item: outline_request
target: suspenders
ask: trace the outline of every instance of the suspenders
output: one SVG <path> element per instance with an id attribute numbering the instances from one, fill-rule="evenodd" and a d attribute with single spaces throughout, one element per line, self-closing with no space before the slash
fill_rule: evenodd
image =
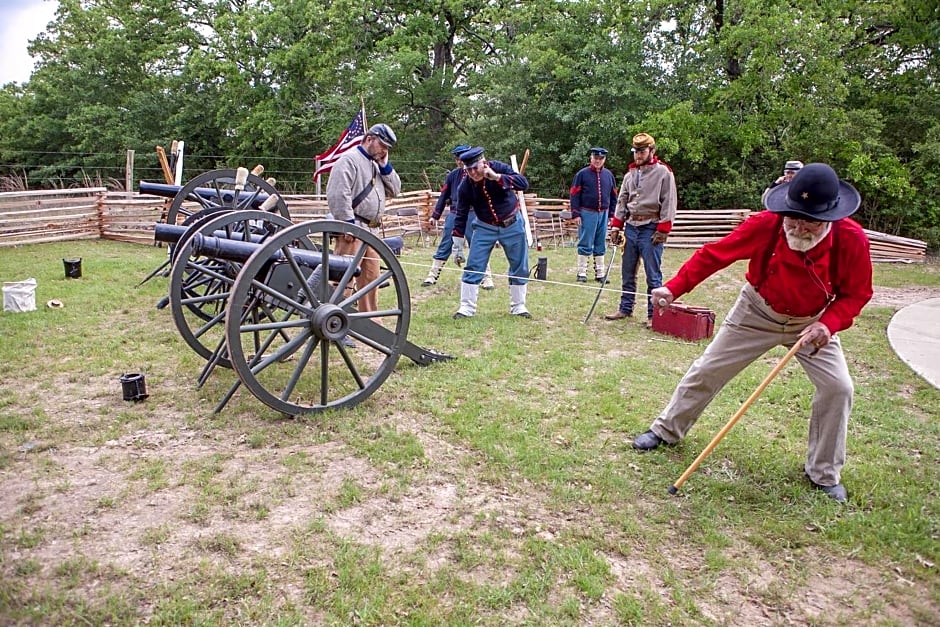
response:
<path id="1" fill-rule="evenodd" d="M 832 287 L 832 293 L 828 293 L 827 302 L 826 307 L 835 300 L 837 288 L 834 278 L 838 276 L 837 270 L 838 268 L 838 245 L 839 221 L 831 222 L 832 238 L 832 244 L 829 257 L 829 262 L 828 273 L 829 283 Z M 769 262 L 774 253 L 778 241 L 783 235 L 783 216 L 778 215 L 775 224 L 770 240 L 762 258 L 760 267 L 761 271 L 760 278 L 761 283 L 754 286 L 756 291 L 759 293 L 760 288 L 766 278 Z"/>

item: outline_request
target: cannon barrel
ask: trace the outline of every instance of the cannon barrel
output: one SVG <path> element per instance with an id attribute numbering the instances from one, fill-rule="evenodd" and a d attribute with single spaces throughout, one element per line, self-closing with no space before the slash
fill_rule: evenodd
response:
<path id="1" fill-rule="evenodd" d="M 176 243 L 180 240 L 190 227 L 156 223 L 155 228 L 154 240 L 158 242 L 171 243 Z M 404 240 L 402 236 L 394 236 L 381 239 L 393 252 L 397 256 L 399 256 L 404 246 Z M 251 234 L 248 240 L 254 243 L 259 243 L 263 241 L 263 236 L 256 234 Z M 227 235 L 225 231 L 220 230 L 215 232 L 212 237 L 227 239 Z M 237 260 L 227 259 L 233 261 L 239 261 Z"/>
<path id="2" fill-rule="evenodd" d="M 181 186 L 148 182 L 143 180 L 139 182 L 139 193 L 153 195 L 168 198 L 173 198 L 182 190 Z M 192 193 L 196 194 L 202 199 L 230 205 L 234 202 L 234 190 L 199 187 L 194 189 Z M 244 208 L 258 208 L 269 198 L 268 194 L 259 192 L 239 191 L 239 204 L 250 201 L 250 205 Z"/>
<path id="3" fill-rule="evenodd" d="M 224 231 L 210 236 L 194 233 L 190 242 L 194 254 L 229 261 L 245 263 L 262 245 L 256 241 L 246 241 L 230 239 L 217 235 L 224 235 Z M 187 232 L 189 227 L 163 224 L 155 224 L 154 241 L 169 243 L 177 243 Z M 315 269 L 321 264 L 322 256 L 320 252 L 298 248 L 292 250 L 292 256 L 300 266 Z M 329 255 L 329 276 L 332 281 L 340 280 L 350 264 L 350 257 Z M 279 250 L 272 253 L 270 261 L 275 262 L 286 261 L 285 255 Z M 357 268 L 353 275 L 357 277 L 361 271 Z"/>

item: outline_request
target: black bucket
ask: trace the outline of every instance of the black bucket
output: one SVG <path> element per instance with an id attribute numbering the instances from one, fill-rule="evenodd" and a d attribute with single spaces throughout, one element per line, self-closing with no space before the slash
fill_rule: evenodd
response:
<path id="1" fill-rule="evenodd" d="M 128 401 L 140 401 L 145 399 L 149 396 L 146 391 L 146 387 L 144 375 L 134 373 L 132 374 L 125 374 L 120 377 L 120 381 L 122 385 L 123 400 Z"/>
<path id="2" fill-rule="evenodd" d="M 535 271 L 535 278 L 538 280 L 547 280 L 547 269 L 548 257 L 539 257 Z"/>
<path id="3" fill-rule="evenodd" d="M 81 257 L 76 259 L 63 259 L 64 269 L 66 278 L 81 278 L 82 274 L 82 270 L 81 265 L 82 261 Z"/>

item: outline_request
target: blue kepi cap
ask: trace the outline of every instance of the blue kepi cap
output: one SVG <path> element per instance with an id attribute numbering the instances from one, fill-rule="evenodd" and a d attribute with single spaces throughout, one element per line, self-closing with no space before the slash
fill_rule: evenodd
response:
<path id="1" fill-rule="evenodd" d="M 473 165 L 482 159 L 484 151 L 483 147 L 474 147 L 460 154 L 460 159 L 464 164 L 465 168 Z"/>
<path id="2" fill-rule="evenodd" d="M 604 148 L 600 147 L 592 147 L 590 150 L 591 155 L 604 156 L 608 155 L 608 150 Z"/>
<path id="3" fill-rule="evenodd" d="M 461 144 L 454 147 L 451 151 L 452 154 L 458 157 L 464 152 L 465 152 L 471 148 L 471 146 L 466 144 Z"/>

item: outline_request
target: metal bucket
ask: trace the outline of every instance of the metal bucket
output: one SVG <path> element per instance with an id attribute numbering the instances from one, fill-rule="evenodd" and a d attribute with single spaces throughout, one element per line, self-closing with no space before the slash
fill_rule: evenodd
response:
<path id="1" fill-rule="evenodd" d="M 145 399 L 149 396 L 146 391 L 146 387 L 144 375 L 136 373 L 125 374 L 120 377 L 120 381 L 122 385 L 123 400 L 128 401 L 140 401 Z"/>
<path id="2" fill-rule="evenodd" d="M 64 269 L 66 278 L 81 278 L 82 274 L 81 264 L 82 260 L 81 257 L 76 259 L 63 259 Z"/>
<path id="3" fill-rule="evenodd" d="M 535 278 L 538 280 L 547 280 L 547 269 L 548 257 L 539 257 L 535 271 Z"/>

